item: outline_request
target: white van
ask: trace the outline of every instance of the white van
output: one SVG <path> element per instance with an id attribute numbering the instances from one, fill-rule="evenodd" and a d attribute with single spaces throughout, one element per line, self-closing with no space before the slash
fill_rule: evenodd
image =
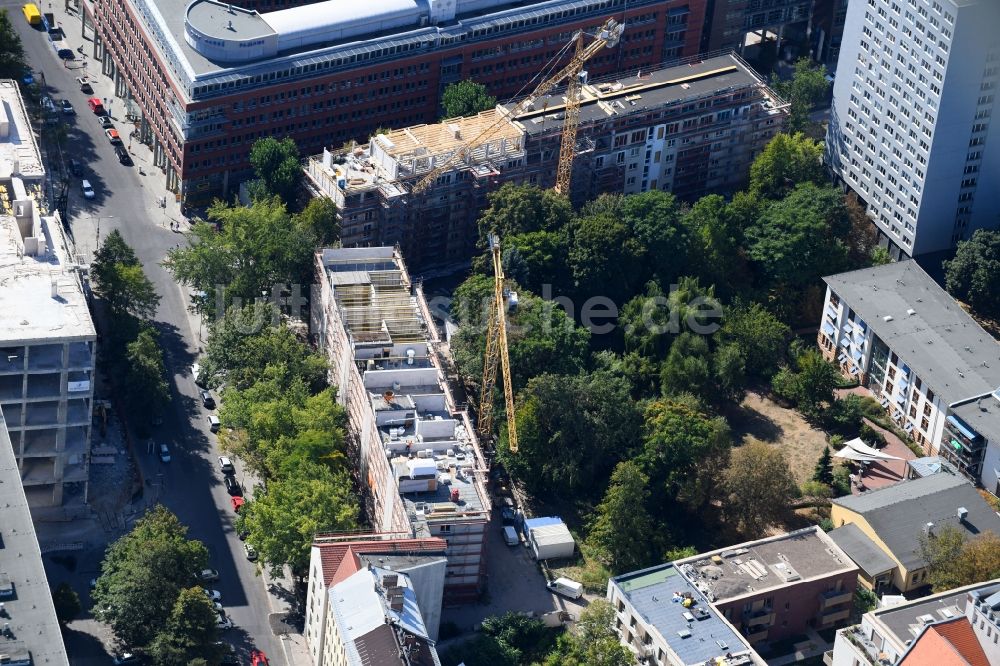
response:
<path id="1" fill-rule="evenodd" d="M 218 432 L 220 425 L 220 421 L 218 417 L 214 415 L 208 415 L 207 419 L 210 426 L 210 432 L 214 433 Z"/>
<path id="2" fill-rule="evenodd" d="M 518 535 L 514 527 L 510 526 L 503 526 L 503 537 L 507 546 L 517 546 L 520 542 Z"/>
<path id="3" fill-rule="evenodd" d="M 560 577 L 548 583 L 548 588 L 553 592 L 575 600 L 583 596 L 583 585 L 568 578 Z"/>

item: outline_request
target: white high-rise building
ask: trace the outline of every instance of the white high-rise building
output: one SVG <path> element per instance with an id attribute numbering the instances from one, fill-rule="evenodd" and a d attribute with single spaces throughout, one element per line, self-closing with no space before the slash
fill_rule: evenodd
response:
<path id="1" fill-rule="evenodd" d="M 834 100 L 827 140 L 827 160 L 834 172 L 865 202 L 869 213 L 896 257 L 947 250 L 979 228 L 1000 228 L 1000 127 L 990 128 L 992 115 L 1000 115 L 1000 2 L 996 0 L 852 0 L 849 6 L 834 87 Z"/>

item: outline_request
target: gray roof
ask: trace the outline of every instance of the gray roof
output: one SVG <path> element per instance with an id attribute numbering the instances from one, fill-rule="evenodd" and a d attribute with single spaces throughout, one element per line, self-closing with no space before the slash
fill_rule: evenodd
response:
<path id="1" fill-rule="evenodd" d="M 860 567 L 868 578 L 872 579 L 895 568 L 895 562 L 888 556 L 854 524 L 848 524 L 828 532 L 828 536 Z"/>
<path id="2" fill-rule="evenodd" d="M 2 621 L 9 624 L 14 639 L 9 639 L 0 633 L 0 654 L 18 655 L 29 651 L 34 664 L 45 664 L 51 666 L 68 665 L 68 660 L 41 557 L 40 551 L 5 422 L 0 412 L 0 579 L 2 588 L 12 587 L 12 597 L 0 592 L 0 601 L 4 604 L 6 613 Z"/>
<path id="3" fill-rule="evenodd" d="M 735 632 L 709 603 L 704 595 L 680 574 L 672 564 L 666 564 L 612 578 L 611 583 L 619 588 L 645 622 L 656 630 L 685 665 L 703 664 L 730 653 L 746 652 L 751 649 L 741 636 Z M 690 610 L 673 601 L 677 593 L 689 595 L 695 602 Z M 684 617 L 685 611 L 704 610 L 703 618 L 690 622 Z M 687 633 L 683 638 L 678 632 Z"/>
<path id="4" fill-rule="evenodd" d="M 889 549 L 894 557 L 909 570 L 923 566 L 924 562 L 920 554 L 919 540 L 927 523 L 933 523 L 936 530 L 948 525 L 961 529 L 970 537 L 989 530 L 1000 535 L 1000 517 L 985 501 L 979 493 L 964 477 L 943 471 L 932 476 L 906 481 L 857 495 L 833 499 L 833 503 L 860 514 Z M 965 521 L 959 521 L 957 514 L 959 507 L 968 511 Z"/>
<path id="5" fill-rule="evenodd" d="M 949 404 L 967 400 L 990 393 L 1000 387 L 1000 344 L 984 330 L 912 259 L 826 277 L 825 282 L 900 358 L 926 384 Z"/>
<path id="6" fill-rule="evenodd" d="M 978 433 L 982 435 L 996 445 L 1000 445 L 1000 403 L 995 397 L 988 397 L 981 400 L 971 402 L 951 408 L 951 412 Z"/>

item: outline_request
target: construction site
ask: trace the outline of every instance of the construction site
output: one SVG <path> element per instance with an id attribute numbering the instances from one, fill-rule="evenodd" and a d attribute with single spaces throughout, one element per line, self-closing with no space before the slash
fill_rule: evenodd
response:
<path id="1" fill-rule="evenodd" d="M 306 179 L 315 196 L 327 196 L 336 203 L 341 218 L 343 246 L 398 245 L 413 268 L 459 263 L 476 253 L 478 215 L 488 204 L 486 196 L 506 183 L 523 183 L 556 188 L 578 206 L 602 193 L 630 194 L 651 190 L 669 191 L 688 203 L 707 193 L 729 193 L 744 186 L 751 162 L 784 124 L 789 108 L 744 61 L 730 52 L 605 81 L 588 82 L 579 58 L 576 72 L 569 72 L 570 86 L 542 85 L 520 102 L 503 104 L 477 115 L 399 129 L 374 136 L 368 144 L 352 146 L 309 158 Z M 565 70 L 547 80 L 566 81 Z"/>

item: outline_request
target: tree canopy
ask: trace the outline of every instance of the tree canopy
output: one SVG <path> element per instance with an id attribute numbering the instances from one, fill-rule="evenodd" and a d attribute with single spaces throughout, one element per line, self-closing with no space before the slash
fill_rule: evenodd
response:
<path id="1" fill-rule="evenodd" d="M 793 75 L 790 80 L 779 81 L 774 83 L 774 90 L 791 104 L 790 115 L 787 125 L 790 131 L 796 132 L 804 130 L 809 126 L 809 112 L 827 97 L 831 85 L 826 77 L 827 73 L 824 65 L 816 63 L 808 58 L 801 58 L 795 62 Z"/>
<path id="2" fill-rule="evenodd" d="M 0 79 L 13 79 L 19 83 L 28 70 L 21 40 L 12 23 L 7 8 L 0 8 Z"/>
<path id="3" fill-rule="evenodd" d="M 250 162 L 257 179 L 247 184 L 251 198 L 255 201 L 265 200 L 276 196 L 290 209 L 296 208 L 299 188 L 303 177 L 298 148 L 294 140 L 288 137 L 280 139 L 268 136 L 257 140 L 253 145 L 250 152 Z"/>
<path id="4" fill-rule="evenodd" d="M 928 572 L 928 581 L 932 586 L 934 592 L 940 592 L 1000 577 L 1000 536 L 990 531 L 986 531 L 968 540 L 963 532 L 954 526 L 947 525 L 935 529 L 931 536 L 922 535 L 920 542 L 921 556 L 927 564 Z"/>
<path id="5" fill-rule="evenodd" d="M 959 242 L 954 259 L 945 262 L 945 283 L 948 290 L 953 296 L 968 303 L 978 315 L 1000 321 L 1000 231 L 980 229 L 974 232 L 970 240 Z"/>
<path id="6" fill-rule="evenodd" d="M 95 294 L 107 303 L 112 314 L 116 315 L 127 314 L 137 318 L 147 319 L 155 315 L 160 299 L 151 281 L 147 278 L 140 263 L 133 250 L 125 241 L 117 228 L 108 234 L 95 254 L 90 266 L 91 281 Z"/>
<path id="7" fill-rule="evenodd" d="M 732 450 L 729 464 L 724 473 L 724 487 L 728 497 L 726 512 L 733 517 L 745 535 L 755 537 L 763 535 L 765 528 L 780 521 L 797 491 L 797 486 L 781 449 L 761 442 L 752 441 Z"/>
<path id="8" fill-rule="evenodd" d="M 495 108 L 497 101 L 495 97 L 489 95 L 487 88 L 482 84 L 469 80 L 458 81 L 445 87 L 441 100 L 444 119 L 475 115 L 481 112 Z"/>
<path id="9" fill-rule="evenodd" d="M 798 185 L 809 183 L 821 186 L 828 182 L 823 163 L 823 144 L 800 133 L 790 134 L 778 133 L 767 145 L 751 166 L 749 191 L 752 195 L 766 199 L 779 199 L 791 191 Z"/>
<path id="10" fill-rule="evenodd" d="M 650 548 L 654 524 L 647 507 L 649 496 L 649 478 L 635 461 L 623 461 L 617 465 L 611 477 L 610 484 L 590 526 L 587 542 L 598 554 L 599 559 L 614 573 L 622 573 L 643 568 L 652 560 Z"/>
<path id="11" fill-rule="evenodd" d="M 150 645 L 148 651 L 157 666 L 190 666 L 200 661 L 205 664 L 217 664 L 222 656 L 223 646 L 217 642 L 218 634 L 216 623 L 216 612 L 211 601 L 200 586 L 192 586 L 180 591 L 163 628 L 159 632 Z"/>
<path id="12" fill-rule="evenodd" d="M 494 232 L 504 239 L 519 234 L 540 231 L 552 231 L 565 228 L 573 217 L 573 210 L 568 200 L 551 190 L 543 190 L 535 186 L 506 183 L 497 190 L 488 195 L 489 207 L 479 215 L 479 226 L 480 238 L 484 246 L 487 235 Z"/>

